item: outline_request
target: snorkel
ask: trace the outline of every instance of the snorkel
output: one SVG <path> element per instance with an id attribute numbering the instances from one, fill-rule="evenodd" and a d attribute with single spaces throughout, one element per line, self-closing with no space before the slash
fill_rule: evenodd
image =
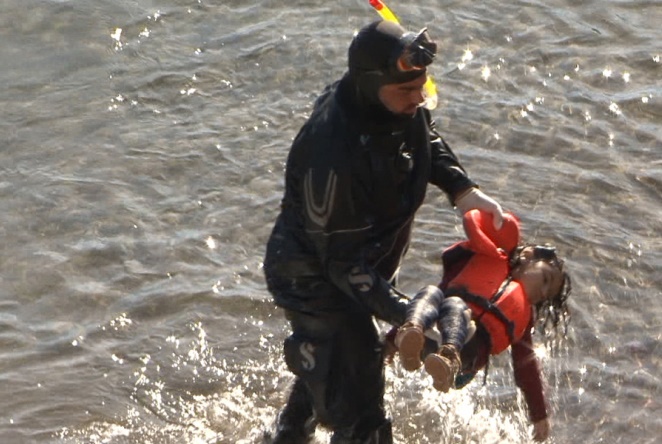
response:
<path id="1" fill-rule="evenodd" d="M 392 21 L 399 24 L 399 21 L 392 11 L 380 0 L 369 0 L 370 4 L 384 20 Z"/>
<path id="2" fill-rule="evenodd" d="M 436 86 L 431 76 L 427 75 L 426 83 L 424 85 L 425 102 L 423 106 L 431 111 L 436 108 L 438 103 L 437 90 Z M 388 6 L 387 6 L 380 0 L 369 0 L 370 5 L 373 7 L 383 20 L 389 21 L 398 24 L 400 24 L 398 19 Z"/>

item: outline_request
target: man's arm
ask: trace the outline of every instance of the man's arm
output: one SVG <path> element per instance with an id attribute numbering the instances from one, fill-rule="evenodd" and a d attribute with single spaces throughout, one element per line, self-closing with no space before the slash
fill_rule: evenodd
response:
<path id="1" fill-rule="evenodd" d="M 437 131 L 434 122 L 430 119 L 429 112 L 426 112 L 429 127 L 431 151 L 431 164 L 432 169 L 430 182 L 438 187 L 447 194 L 451 204 L 455 205 L 456 198 L 468 190 L 477 186 L 477 184 L 469 178 L 467 173 L 450 147 Z"/>
<path id="2" fill-rule="evenodd" d="M 500 229 L 503 221 L 503 211 L 499 203 L 481 191 L 476 183 L 472 181 L 449 146 L 435 129 L 435 124 L 430 118 L 429 112 L 425 111 L 428 122 L 430 135 L 432 172 L 430 182 L 436 185 L 446 193 L 451 203 L 463 214 L 472 209 L 481 209 L 493 215 L 493 224 L 496 229 Z"/>

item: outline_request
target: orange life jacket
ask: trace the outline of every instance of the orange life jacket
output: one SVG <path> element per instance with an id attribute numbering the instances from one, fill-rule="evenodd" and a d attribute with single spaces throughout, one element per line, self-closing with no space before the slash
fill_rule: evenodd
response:
<path id="1" fill-rule="evenodd" d="M 505 214 L 503 227 L 498 231 L 494 229 L 490 215 L 473 209 L 464 215 L 463 223 L 468 239 L 455 245 L 444 251 L 444 256 L 451 250 L 461 248 L 473 253 L 465 265 L 448 283 L 445 290 L 447 296 L 459 296 L 471 307 L 473 319 L 484 327 L 491 339 L 491 354 L 496 355 L 521 339 L 531 320 L 532 308 L 520 284 L 509 279 L 509 253 L 515 249 L 519 242 L 519 222 L 513 214 Z"/>

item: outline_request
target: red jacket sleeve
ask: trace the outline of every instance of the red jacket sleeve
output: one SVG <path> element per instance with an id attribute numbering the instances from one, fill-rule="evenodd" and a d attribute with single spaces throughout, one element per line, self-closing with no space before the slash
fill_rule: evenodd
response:
<path id="1" fill-rule="evenodd" d="M 530 329 L 527 329 L 521 340 L 511 346 L 512 358 L 516 385 L 522 390 L 528 409 L 530 419 L 533 423 L 548 417 L 548 408 L 544 392 L 542 376 L 540 365 L 534 351 Z"/>
<path id="2" fill-rule="evenodd" d="M 505 213 L 504 216 L 503 226 L 498 231 L 493 227 L 492 216 L 488 213 L 477 210 L 470 210 L 463 217 L 463 226 L 468 239 L 468 247 L 472 250 L 478 253 L 503 259 L 507 259 L 510 252 L 517 247 L 520 240 L 520 234 L 519 221 L 513 214 Z"/>

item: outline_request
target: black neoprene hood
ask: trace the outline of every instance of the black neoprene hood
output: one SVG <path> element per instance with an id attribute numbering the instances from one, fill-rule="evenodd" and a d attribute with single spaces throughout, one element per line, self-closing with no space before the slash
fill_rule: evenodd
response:
<path id="1" fill-rule="evenodd" d="M 379 71 L 386 78 L 384 83 L 404 83 L 412 80 L 420 76 L 423 71 L 407 72 L 400 72 L 394 64 L 398 54 L 404 49 L 402 37 L 408 32 L 398 24 L 388 21 L 377 21 L 366 26 L 359 31 L 352 41 L 348 53 L 348 66 L 351 74 L 356 74 L 374 71 Z"/>
<path id="2" fill-rule="evenodd" d="M 378 90 L 382 85 L 409 82 L 426 74 L 425 66 L 421 69 L 406 71 L 399 70 L 397 66 L 398 56 L 404 51 L 406 39 L 402 37 L 409 33 L 401 25 L 388 21 L 376 21 L 362 28 L 353 39 L 348 50 L 348 62 L 349 74 L 353 81 L 359 89 L 364 97 L 373 102 L 378 100 Z"/>

